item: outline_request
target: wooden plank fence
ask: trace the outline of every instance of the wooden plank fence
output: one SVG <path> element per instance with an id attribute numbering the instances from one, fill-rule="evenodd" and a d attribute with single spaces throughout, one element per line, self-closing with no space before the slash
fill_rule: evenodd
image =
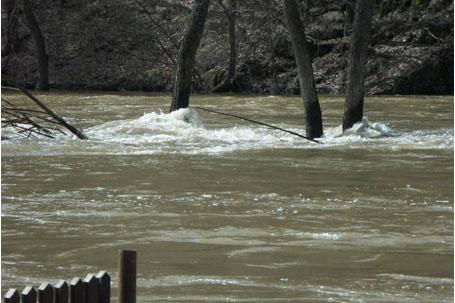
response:
<path id="1" fill-rule="evenodd" d="M 4 303 L 90 303 L 110 303 L 110 289 L 111 279 L 108 273 L 104 271 L 100 271 L 97 275 L 89 274 L 83 280 L 79 278 L 74 278 L 69 284 L 67 281 L 61 280 L 54 285 L 45 282 L 40 284 L 36 290 L 33 286 L 28 286 L 20 293 L 15 289 L 10 289 L 4 297 Z"/>
<path id="2" fill-rule="evenodd" d="M 4 298 L 4 303 L 110 303 L 111 297 L 111 276 L 105 271 L 100 271 L 97 275 L 89 274 L 83 279 L 75 277 L 69 283 L 64 280 L 60 280 L 54 285 L 45 282 L 40 284 L 37 289 L 31 286 L 26 286 L 20 294 L 17 289 L 9 289 Z M 119 253 L 119 303 L 136 303 L 136 262 L 137 256 L 136 251 L 128 250 L 121 250 Z"/>

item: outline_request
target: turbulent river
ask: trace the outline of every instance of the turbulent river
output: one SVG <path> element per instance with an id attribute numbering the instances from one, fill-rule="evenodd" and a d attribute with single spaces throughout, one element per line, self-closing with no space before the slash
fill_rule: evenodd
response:
<path id="1" fill-rule="evenodd" d="M 343 136 L 340 129 L 343 98 L 321 97 L 326 132 L 319 145 L 289 134 L 229 117 L 189 109 L 167 114 L 171 97 L 157 95 L 54 92 L 37 96 L 54 110 L 85 131 L 91 140 L 83 141 L 69 137 L 35 140 L 11 140 L 2 142 L 2 294 L 9 288 L 73 278 L 104 270 L 112 273 L 114 296 L 116 292 L 118 249 L 135 249 L 138 253 L 138 301 L 280 302 L 453 302 L 454 281 L 453 276 L 453 97 L 374 97 L 366 99 L 365 112 L 367 118 Z M 301 98 L 270 96 L 193 96 L 192 104 L 244 116 L 304 134 Z M 10 100 L 18 100 L 18 95 L 6 95 Z"/>

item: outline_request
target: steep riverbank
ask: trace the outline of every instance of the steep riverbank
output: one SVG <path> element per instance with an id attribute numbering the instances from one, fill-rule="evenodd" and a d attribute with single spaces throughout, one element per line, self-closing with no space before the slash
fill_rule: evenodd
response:
<path id="1" fill-rule="evenodd" d="M 115 0 L 107 2 L 95 2 L 75 1 L 60 3 L 44 1 L 35 5 L 35 11 L 46 39 L 49 56 L 51 86 L 55 88 L 76 89 L 170 91 L 172 85 L 173 65 L 168 63 L 159 44 L 161 39 L 147 17 L 134 3 Z M 367 72 L 366 94 L 453 94 L 453 1 L 420 1 L 414 5 L 401 1 L 384 1 L 377 5 L 372 31 L 373 35 Z M 241 92 L 275 94 L 298 94 L 299 90 L 292 52 L 279 8 L 274 8 L 275 17 L 262 17 L 262 8 L 250 13 L 247 0 L 241 8 L 237 26 L 238 50 L 239 55 L 234 89 Z M 309 12 L 307 31 L 313 45 L 315 74 L 318 89 L 321 94 L 343 94 L 345 89 L 345 68 L 347 64 L 350 29 L 346 22 L 346 12 L 336 3 L 315 4 Z M 208 91 L 221 82 L 227 63 L 227 42 L 226 21 L 212 8 L 198 56 L 199 90 Z M 7 55 L 2 49 L 2 75 L 9 76 L 28 88 L 34 87 L 37 80 L 37 66 L 32 39 L 19 13 L 19 20 L 14 51 Z M 170 7 L 165 12 L 184 16 L 188 14 L 187 9 Z M 163 25 L 173 29 L 172 19 L 157 15 Z M 177 40 L 181 33 L 178 28 L 184 26 L 183 21 L 171 35 Z M 6 28 L 6 17 L 2 10 L 2 27 Z M 6 30 L 2 30 L 2 43 L 6 38 Z"/>

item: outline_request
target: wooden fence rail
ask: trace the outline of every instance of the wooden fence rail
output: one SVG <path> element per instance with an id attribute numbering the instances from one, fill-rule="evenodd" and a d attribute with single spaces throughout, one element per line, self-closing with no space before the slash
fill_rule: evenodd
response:
<path id="1" fill-rule="evenodd" d="M 110 303 L 111 297 L 111 277 L 106 271 L 100 271 L 97 275 L 89 274 L 83 279 L 79 278 L 74 278 L 69 282 L 61 280 L 54 285 L 44 282 L 36 289 L 31 286 L 26 286 L 20 294 L 17 289 L 9 289 L 4 298 L 4 303 Z M 136 251 L 128 250 L 120 250 L 119 255 L 119 303 L 136 303 L 136 261 L 137 255 Z"/>

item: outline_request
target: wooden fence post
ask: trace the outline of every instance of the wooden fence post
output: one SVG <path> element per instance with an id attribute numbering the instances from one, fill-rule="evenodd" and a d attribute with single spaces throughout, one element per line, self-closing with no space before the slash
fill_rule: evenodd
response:
<path id="1" fill-rule="evenodd" d="M 56 284 L 54 288 L 55 290 L 55 303 L 68 303 L 69 297 L 69 287 L 66 281 L 62 280 L 59 280 L 57 284 Z"/>
<path id="2" fill-rule="evenodd" d="M 111 279 L 108 273 L 104 271 L 100 271 L 96 276 L 99 282 L 99 303 L 110 303 L 110 289 Z"/>
<path id="3" fill-rule="evenodd" d="M 28 287 L 25 287 L 21 294 L 21 303 L 36 303 L 37 301 L 37 294 L 36 290 L 32 287 L 30 286 L 26 286 Z"/>
<path id="4" fill-rule="evenodd" d="M 136 275 L 137 255 L 136 251 L 128 250 L 121 250 L 119 253 L 119 286 L 118 303 L 136 303 Z"/>
<path id="5" fill-rule="evenodd" d="M 99 282 L 93 274 L 88 274 L 84 280 L 83 281 L 83 282 L 85 286 L 85 303 L 99 303 Z"/>
<path id="6" fill-rule="evenodd" d="M 43 282 L 39 287 L 38 290 L 38 299 L 39 303 L 54 303 L 54 289 L 52 285 L 48 283 Z"/>
<path id="7" fill-rule="evenodd" d="M 9 289 L 5 296 L 4 297 L 4 303 L 19 303 L 20 299 L 20 297 L 18 291 L 15 289 Z"/>
<path id="8" fill-rule="evenodd" d="M 85 297 L 84 286 L 82 280 L 79 278 L 75 278 L 71 281 L 70 286 L 70 303 L 84 303 Z"/>

